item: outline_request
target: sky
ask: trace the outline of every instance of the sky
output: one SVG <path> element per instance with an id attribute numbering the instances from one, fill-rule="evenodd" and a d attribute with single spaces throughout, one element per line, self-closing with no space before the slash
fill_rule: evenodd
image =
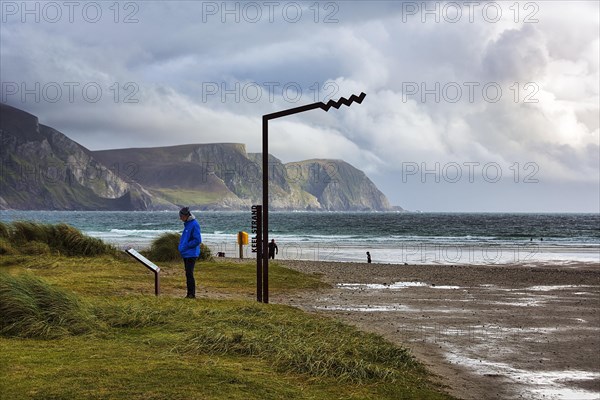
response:
<path id="1" fill-rule="evenodd" d="M 259 1 L 255 2 L 169 1 L 83 1 L 29 2 L 1 0 L 0 5 L 0 101 L 29 112 L 91 150 L 225 142 L 245 143 L 249 152 L 261 152 L 261 115 L 277 111 L 366 92 L 365 101 L 325 112 L 319 109 L 269 122 L 269 152 L 285 162 L 319 158 L 343 159 L 365 172 L 387 196 L 391 203 L 412 211 L 453 212 L 600 212 L 600 21 L 600 7 L 597 1 L 418 2 L 408 1 Z"/>

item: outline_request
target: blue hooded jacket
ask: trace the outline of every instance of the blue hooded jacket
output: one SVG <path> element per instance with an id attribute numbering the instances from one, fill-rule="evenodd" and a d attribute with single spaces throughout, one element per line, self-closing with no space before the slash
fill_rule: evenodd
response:
<path id="1" fill-rule="evenodd" d="M 197 258 L 200 254 L 200 243 L 202 242 L 200 225 L 192 213 L 184 223 L 184 230 L 183 230 L 178 248 L 182 258 Z"/>

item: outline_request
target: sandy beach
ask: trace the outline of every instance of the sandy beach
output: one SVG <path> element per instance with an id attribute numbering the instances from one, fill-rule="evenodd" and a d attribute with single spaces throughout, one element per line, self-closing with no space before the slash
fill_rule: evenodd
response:
<path id="1" fill-rule="evenodd" d="M 417 358 L 427 365 L 452 395 L 462 399 L 600 399 L 600 265 L 591 263 L 509 265 L 497 266 L 400 265 L 295 261 L 283 260 L 280 264 L 305 273 L 321 275 L 333 288 L 284 296 L 271 296 L 271 302 L 288 304 L 310 311 L 333 316 L 367 331 L 375 332 L 395 343 L 409 347 Z"/>

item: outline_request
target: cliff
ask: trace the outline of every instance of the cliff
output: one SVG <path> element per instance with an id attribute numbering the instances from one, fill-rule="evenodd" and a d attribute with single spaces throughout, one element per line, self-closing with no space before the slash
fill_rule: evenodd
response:
<path id="1" fill-rule="evenodd" d="M 89 150 L 73 141 L 57 130 L 39 123 L 37 117 L 7 105 L 0 104 L 0 208 L 33 210 L 37 209 L 56 210 L 128 210 L 176 208 L 176 206 L 153 196 L 136 182 L 126 182 L 114 172 L 95 159 Z"/>
<path id="2" fill-rule="evenodd" d="M 0 104 L 0 209 L 89 210 L 153 210 L 176 209 L 183 205 L 201 209 L 228 210 L 241 210 L 262 202 L 262 156 L 258 153 L 247 153 L 245 145 L 233 143 L 191 144 L 178 146 L 90 151 L 53 128 L 40 124 L 37 117 L 7 105 Z M 363 172 L 341 160 L 310 160 L 284 164 L 274 156 L 269 155 L 269 184 L 270 208 L 277 210 L 377 211 L 396 210 Z"/>

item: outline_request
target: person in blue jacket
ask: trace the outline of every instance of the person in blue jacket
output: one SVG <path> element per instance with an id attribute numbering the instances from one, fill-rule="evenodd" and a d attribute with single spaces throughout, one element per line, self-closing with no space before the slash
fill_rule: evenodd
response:
<path id="1" fill-rule="evenodd" d="M 182 233 L 178 249 L 183 259 L 185 268 L 187 292 L 186 298 L 195 298 L 195 286 L 194 271 L 195 263 L 200 254 L 201 232 L 200 226 L 194 215 L 190 212 L 189 207 L 185 207 L 180 210 L 179 215 L 180 220 L 184 223 L 184 229 Z"/>

